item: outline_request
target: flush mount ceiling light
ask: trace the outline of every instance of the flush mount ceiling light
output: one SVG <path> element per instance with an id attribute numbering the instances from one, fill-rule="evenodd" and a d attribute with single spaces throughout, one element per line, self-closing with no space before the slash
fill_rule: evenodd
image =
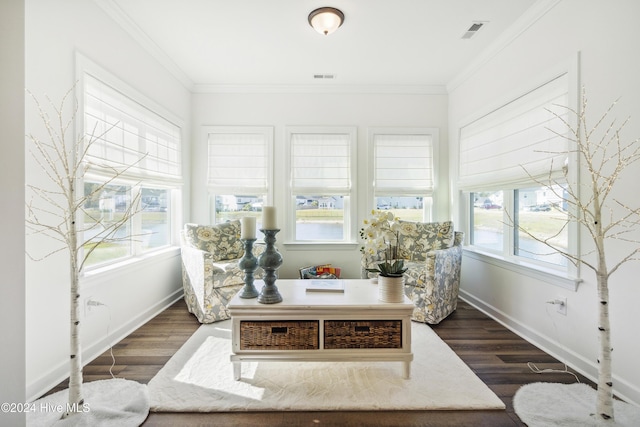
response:
<path id="1" fill-rule="evenodd" d="M 342 25 L 344 21 L 344 15 L 340 10 L 330 7 L 323 7 L 312 11 L 308 17 L 308 22 L 315 30 L 321 34 L 327 35 L 332 33 Z"/>

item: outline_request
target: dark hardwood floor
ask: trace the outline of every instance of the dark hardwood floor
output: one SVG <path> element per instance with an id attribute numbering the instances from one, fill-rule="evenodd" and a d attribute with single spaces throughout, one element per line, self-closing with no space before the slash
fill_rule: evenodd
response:
<path id="1" fill-rule="evenodd" d="M 524 425 L 513 411 L 512 398 L 519 387 L 525 384 L 538 381 L 571 383 L 576 381 L 572 375 L 560 373 L 536 374 L 527 366 L 527 362 L 534 362 L 539 369 L 564 369 L 564 365 L 519 337 L 465 302 L 460 301 L 457 310 L 440 324 L 432 326 L 434 330 L 483 381 L 504 401 L 507 410 L 465 411 L 375 411 L 325 412 L 200 413 L 150 413 L 143 426 L 345 426 L 488 426 L 492 427 Z M 116 362 L 113 373 L 117 377 L 148 383 L 170 358 L 196 330 L 200 325 L 194 316 L 189 314 L 183 300 L 179 300 L 166 310 L 114 346 L 113 351 Z M 111 353 L 107 351 L 84 368 L 84 382 L 112 378 L 109 372 L 112 362 Z M 67 387 L 66 380 L 50 391 L 54 392 Z M 593 383 L 579 375 L 581 382 Z M 428 356 L 416 354 L 415 358 Z"/>

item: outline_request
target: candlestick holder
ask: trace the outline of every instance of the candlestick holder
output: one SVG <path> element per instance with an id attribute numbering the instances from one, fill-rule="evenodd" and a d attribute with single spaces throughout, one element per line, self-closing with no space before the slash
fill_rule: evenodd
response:
<path id="1" fill-rule="evenodd" d="M 260 230 L 265 236 L 266 250 L 258 257 L 258 264 L 264 271 L 264 286 L 258 296 L 258 303 L 271 304 L 280 302 L 283 300 L 275 284 L 277 278 L 276 271 L 282 264 L 283 260 L 281 255 L 277 250 L 275 246 L 276 238 L 276 234 L 281 230 L 277 229 L 270 230 L 262 229 Z"/>
<path id="2" fill-rule="evenodd" d="M 244 281 L 244 285 L 239 294 L 239 297 L 248 299 L 257 297 L 259 293 L 254 285 L 254 273 L 258 266 L 258 260 L 253 254 L 253 245 L 256 240 L 255 238 L 253 239 L 241 239 L 244 246 L 244 255 L 240 260 L 238 266 L 245 272 Z"/>

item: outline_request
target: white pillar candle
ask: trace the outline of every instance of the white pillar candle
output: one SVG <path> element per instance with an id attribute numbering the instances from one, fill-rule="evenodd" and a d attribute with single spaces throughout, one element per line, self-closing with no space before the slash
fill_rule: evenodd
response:
<path id="1" fill-rule="evenodd" d="M 268 230 L 272 230 L 277 229 L 276 216 L 276 210 L 274 206 L 264 206 L 263 208 L 262 225 L 262 229 Z"/>
<path id="2" fill-rule="evenodd" d="M 256 217 L 241 217 L 241 239 L 256 239 Z"/>

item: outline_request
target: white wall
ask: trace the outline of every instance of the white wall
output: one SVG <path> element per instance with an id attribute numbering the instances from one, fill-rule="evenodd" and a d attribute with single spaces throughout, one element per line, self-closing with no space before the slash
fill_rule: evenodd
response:
<path id="1" fill-rule="evenodd" d="M 622 120 L 631 114 L 632 120 L 623 135 L 630 141 L 640 136 L 640 62 L 637 49 L 640 32 L 636 23 L 640 10 L 640 3 L 635 0 L 617 0 L 610 2 L 591 0 L 562 0 L 558 2 L 541 2 L 553 7 L 524 31 L 498 49 L 482 63 L 450 87 L 450 129 L 453 163 L 458 129 L 465 119 L 511 94 L 529 88 L 547 73 L 580 53 L 581 81 L 587 88 L 589 118 L 592 125 L 613 100 L 621 96 L 614 117 Z M 463 262 L 462 294 L 469 300 L 541 346 L 594 378 L 597 372 L 597 305 L 595 275 L 584 267 L 581 271 L 582 282 L 576 292 L 568 291 L 540 280 L 520 275 L 483 261 L 466 256 Z M 610 282 L 613 349 L 614 390 L 636 403 L 640 402 L 640 371 L 637 366 L 640 347 L 637 330 L 640 314 L 637 305 L 640 300 L 640 289 L 637 278 L 640 274 L 640 262 L 627 265 L 613 276 Z M 639 203 L 635 193 L 640 174 L 637 164 L 625 171 L 616 195 L 637 208 Z M 560 316 L 546 301 L 565 295 L 568 300 L 568 315 Z M 620 244 L 611 243 L 609 263 L 622 252 Z M 583 234 L 581 240 L 583 253 L 592 248 L 589 237 Z"/>
<path id="2" fill-rule="evenodd" d="M 185 122 L 184 142 L 189 145 L 190 93 L 130 37 L 93 1 L 77 0 L 54 1 L 46 0 L 27 0 L 25 21 L 26 41 L 26 87 L 41 100 L 46 93 L 56 104 L 78 77 L 75 73 L 75 54 L 79 52 Z M 180 294 L 181 288 L 179 253 L 176 249 L 161 258 L 132 264 L 113 273 L 81 281 L 81 293 L 90 296 L 108 306 L 98 308 L 82 321 L 83 362 L 87 362 L 163 308 Z M 67 256 L 61 253 L 37 262 L 27 260 L 26 289 L 26 372 L 27 398 L 36 397 L 68 375 L 69 327 L 69 277 Z M 40 187 L 49 185 L 46 177 L 27 153 L 26 166 L 26 182 Z M 27 238 L 27 252 L 36 256 L 46 254 L 55 245 L 50 239 L 31 236 Z M 26 130 L 37 134 L 43 130 L 32 101 L 28 100 L 26 106 Z M 186 150 L 185 169 L 188 170 L 188 150 Z M 188 201 L 188 189 L 184 197 Z"/>
<path id="3" fill-rule="evenodd" d="M 0 234 L 3 240 L 0 246 L 0 270 L 2 274 L 0 285 L 0 333 L 3 342 L 0 351 L 0 402 L 15 403 L 24 402 L 26 397 L 25 376 L 25 298 L 24 281 L 25 275 L 24 244 L 24 113 L 24 1 L 20 0 L 0 1 L 0 61 L 2 65 L 2 77 L 0 81 L 0 127 L 2 134 L 0 145 L 0 195 L 2 202 L 2 221 L 0 221 Z M 0 415 L 0 425 L 9 425 L 16 426 L 25 425 L 25 413 L 7 413 L 3 411 Z"/>
<path id="4" fill-rule="evenodd" d="M 284 224 L 287 183 L 285 175 L 285 126 L 356 126 L 358 134 L 358 176 L 361 184 L 367 181 L 367 128 L 377 126 L 418 127 L 434 127 L 440 129 L 440 144 L 446 147 L 447 135 L 447 96 L 443 94 L 411 94 L 307 93 L 245 93 L 239 94 L 213 93 L 209 94 L 194 94 L 192 108 L 194 142 L 192 148 L 192 220 L 201 223 L 210 223 L 206 185 L 207 141 L 201 140 L 201 127 L 211 125 L 249 125 L 274 127 L 274 204 L 278 209 L 278 224 Z M 283 247 L 282 242 L 289 239 L 284 228 L 278 235 L 278 246 L 285 262 L 279 270 L 280 278 L 296 278 L 300 267 L 316 263 L 331 263 L 344 269 L 343 277 L 352 278 L 359 277 L 360 253 L 353 245 L 345 249 L 321 250 L 296 249 L 290 245 Z M 365 214 L 369 212 L 373 203 L 362 190 L 357 196 L 357 207 L 360 214 L 356 228 L 360 227 Z M 448 216 L 446 179 L 441 179 L 444 185 L 437 203 L 444 212 L 438 216 Z M 446 165 L 446 150 L 441 164 Z M 437 168 L 441 173 L 444 168 Z"/>

